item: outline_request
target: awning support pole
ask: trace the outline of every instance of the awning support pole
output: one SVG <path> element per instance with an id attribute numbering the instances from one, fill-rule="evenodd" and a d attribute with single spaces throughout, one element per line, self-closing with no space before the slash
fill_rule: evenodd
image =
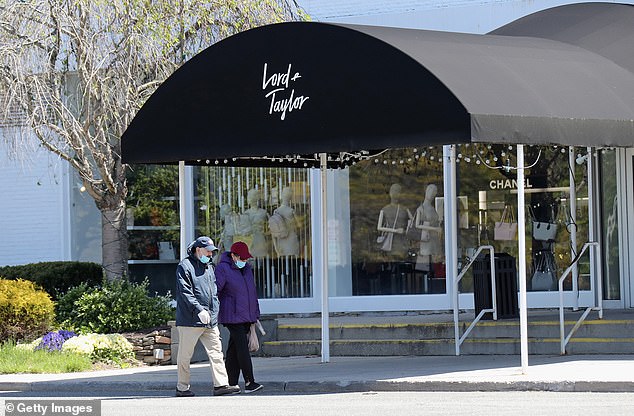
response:
<path id="1" fill-rule="evenodd" d="M 187 245 L 194 240 L 194 226 L 193 221 L 194 215 L 193 200 L 194 202 L 193 187 L 193 170 L 191 166 L 185 166 L 185 161 L 179 161 L 178 173 L 179 177 L 179 208 L 180 230 L 180 259 L 187 257 Z"/>
<path id="2" fill-rule="evenodd" d="M 444 216 L 445 240 L 445 255 L 447 292 L 451 294 L 451 301 L 453 309 L 454 325 L 455 355 L 460 355 L 459 330 L 458 324 L 459 316 L 459 290 L 459 283 L 456 279 L 458 274 L 457 255 L 457 216 L 456 203 L 457 199 L 456 178 L 456 150 L 455 145 L 443 145 L 444 189 L 444 207 L 443 212 Z"/>
<path id="3" fill-rule="evenodd" d="M 321 179 L 320 177 L 322 226 L 321 234 L 322 252 L 322 262 L 321 266 L 322 270 L 321 289 L 322 289 L 321 310 L 321 363 L 327 363 L 330 361 L 329 340 L 329 304 L 328 281 L 328 226 L 327 203 L 327 153 L 320 153 L 320 167 Z"/>
<path id="4" fill-rule="evenodd" d="M 525 205 L 524 145 L 518 144 L 517 149 L 517 195 L 518 211 L 517 215 L 518 223 L 517 237 L 518 237 L 519 298 L 520 326 L 520 340 L 521 362 L 522 374 L 527 374 L 528 370 L 528 347 L 527 324 L 527 307 L 526 284 L 526 258 Z"/>

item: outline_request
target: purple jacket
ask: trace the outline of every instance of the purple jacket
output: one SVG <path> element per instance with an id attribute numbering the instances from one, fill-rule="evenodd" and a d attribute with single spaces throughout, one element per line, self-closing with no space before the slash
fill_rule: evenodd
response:
<path id="1" fill-rule="evenodd" d="M 249 263 L 242 269 L 238 269 L 231 257 L 229 252 L 225 252 L 221 254 L 220 260 L 215 270 L 216 282 L 220 304 L 219 313 L 219 322 L 223 324 L 248 323 L 252 323 L 259 319 L 260 313 L 252 267 Z"/>

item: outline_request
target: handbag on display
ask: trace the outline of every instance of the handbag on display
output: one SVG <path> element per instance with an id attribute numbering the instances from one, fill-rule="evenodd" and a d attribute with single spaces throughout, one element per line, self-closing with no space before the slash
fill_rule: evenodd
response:
<path id="1" fill-rule="evenodd" d="M 500 221 L 495 222 L 494 229 L 494 240 L 503 241 L 515 240 L 517 233 L 517 223 L 514 219 L 513 211 L 510 206 L 506 205 L 504 208 Z"/>
<path id="2" fill-rule="evenodd" d="M 531 279 L 531 287 L 533 291 L 550 291 L 554 289 L 554 277 L 552 271 L 535 271 Z"/>
<path id="3" fill-rule="evenodd" d="M 382 242 L 382 243 L 379 248 L 383 251 L 387 251 L 388 252 L 392 250 L 392 245 L 394 234 L 395 233 L 387 232 Z"/>
<path id="4" fill-rule="evenodd" d="M 556 285 L 555 268 L 553 254 L 550 252 L 545 252 L 541 254 L 536 262 L 535 271 L 531 278 L 531 290 L 536 291 L 550 291 L 556 289 Z"/>
<path id="5" fill-rule="evenodd" d="M 428 272 L 432 270 L 430 259 L 430 255 L 422 255 L 418 254 L 416 258 L 416 262 L 414 268 L 415 270 L 419 271 Z"/>
<path id="6" fill-rule="evenodd" d="M 529 212 L 532 222 L 532 233 L 533 239 L 540 241 L 555 241 L 556 236 L 557 232 L 557 224 L 554 220 L 554 216 L 551 211 L 551 221 L 537 221 L 532 206 L 529 206 Z"/>
<path id="7" fill-rule="evenodd" d="M 555 241 L 556 236 L 557 232 L 557 224 L 548 222 L 533 221 L 532 225 L 533 231 L 533 239 L 541 241 Z"/>
<path id="8" fill-rule="evenodd" d="M 377 237 L 377 243 L 379 243 L 379 249 L 383 251 L 387 251 L 388 252 L 392 250 L 392 245 L 394 234 L 393 232 L 388 232 L 384 231 L 382 234 Z M 394 221 L 392 228 L 393 229 L 395 228 L 400 210 L 400 205 L 397 205 L 397 209 Z"/>
<path id="9" fill-rule="evenodd" d="M 423 234 L 423 230 L 416 228 L 415 223 L 415 219 L 413 218 L 409 220 L 408 221 L 408 226 L 407 224 L 406 234 L 407 238 L 413 241 L 422 241 Z"/>

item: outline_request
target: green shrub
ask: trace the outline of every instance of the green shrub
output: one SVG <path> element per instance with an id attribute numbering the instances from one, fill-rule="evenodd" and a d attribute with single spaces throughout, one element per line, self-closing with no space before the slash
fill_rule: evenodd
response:
<path id="1" fill-rule="evenodd" d="M 85 283 L 90 286 L 95 286 L 100 284 L 103 279 L 103 270 L 100 264 L 85 262 L 69 262 L 60 261 L 56 262 L 45 262 L 14 266 L 8 266 L 0 267 L 0 277 L 12 280 L 21 279 L 34 282 L 44 289 L 54 300 L 67 291 L 72 287 Z"/>
<path id="2" fill-rule="evenodd" d="M 31 340 L 47 332 L 54 320 L 54 305 L 49 295 L 45 292 L 36 288 L 33 282 L 21 280 L 12 280 L 0 279 L 0 341 L 11 339 L 15 341 L 24 340 Z"/>
<path id="3" fill-rule="evenodd" d="M 67 352 L 86 355 L 90 357 L 93 362 L 111 362 L 120 363 L 126 360 L 131 360 L 135 356 L 132 345 L 126 338 L 119 334 L 87 334 L 70 338 L 63 343 L 62 348 L 62 352 Z"/>
<path id="4" fill-rule="evenodd" d="M 90 290 L 95 288 L 95 286 L 91 286 L 85 283 L 81 283 L 65 292 L 62 296 L 60 296 L 55 304 L 55 313 L 57 322 L 63 323 L 67 324 L 73 322 L 76 312 L 76 307 L 77 303 L 83 294 Z"/>
<path id="5" fill-rule="evenodd" d="M 86 285 L 81 285 L 71 290 L 58 300 L 58 319 L 65 328 L 74 329 L 83 333 L 91 332 L 96 333 L 117 333 L 138 330 L 163 325 L 174 316 L 174 310 L 169 304 L 170 296 L 149 297 L 147 289 L 149 283 L 146 278 L 142 283 L 136 283 L 125 280 L 119 280 L 110 282 L 104 281 L 101 286 L 91 288 Z"/>

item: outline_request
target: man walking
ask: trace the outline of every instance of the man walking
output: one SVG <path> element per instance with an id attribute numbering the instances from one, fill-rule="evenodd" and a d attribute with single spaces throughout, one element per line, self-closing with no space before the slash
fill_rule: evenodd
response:
<path id="1" fill-rule="evenodd" d="M 210 262 L 214 251 L 218 250 L 211 239 L 205 236 L 201 236 L 191 243 L 187 248 L 188 257 L 182 260 L 177 267 L 176 274 L 176 325 L 179 335 L 179 343 L 177 361 L 177 368 L 178 380 L 176 390 L 176 397 L 190 397 L 195 395 L 190 389 L 190 362 L 196 343 L 200 340 L 209 358 L 214 387 L 213 394 L 218 395 L 231 394 L 241 392 L 239 386 L 229 386 L 223 357 L 221 341 L 218 326 L 218 318 L 219 304 L 214 272 Z"/>

